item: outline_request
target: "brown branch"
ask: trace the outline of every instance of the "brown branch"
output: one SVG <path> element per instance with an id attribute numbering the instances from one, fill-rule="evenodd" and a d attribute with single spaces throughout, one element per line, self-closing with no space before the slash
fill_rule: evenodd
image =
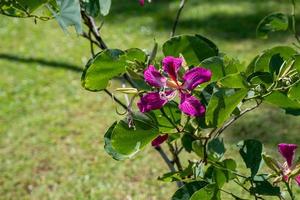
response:
<path id="1" fill-rule="evenodd" d="M 95 38 L 99 43 L 102 50 L 107 49 L 107 45 L 106 44 L 103 40 L 98 31 L 98 29 L 94 20 L 94 18 L 88 15 L 83 11 L 81 11 L 82 18 L 84 22 L 89 28 L 91 32 Z"/>
<path id="2" fill-rule="evenodd" d="M 168 157 L 164 151 L 160 146 L 154 148 L 158 151 L 158 152 L 169 168 L 171 172 L 176 172 L 176 170 L 172 162 Z M 179 187 L 183 186 L 183 183 L 181 181 L 177 181 L 176 183 L 178 188 Z"/>

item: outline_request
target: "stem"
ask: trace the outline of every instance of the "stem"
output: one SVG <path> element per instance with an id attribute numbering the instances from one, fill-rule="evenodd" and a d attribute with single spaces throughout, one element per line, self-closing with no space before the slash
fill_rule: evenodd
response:
<path id="1" fill-rule="evenodd" d="M 100 48 L 103 50 L 107 49 L 107 45 L 106 44 L 103 40 L 99 33 L 98 29 L 94 20 L 94 18 L 88 15 L 83 11 L 81 11 L 81 14 L 85 24 L 89 27 L 89 29 L 95 38 L 99 43 L 100 44 Z"/>
<path id="2" fill-rule="evenodd" d="M 95 56 L 94 47 L 92 39 L 90 41 L 90 49 L 93 59 Z M 90 38 L 92 38 L 91 33 L 91 32 L 89 29 L 88 36 Z"/>
<path id="3" fill-rule="evenodd" d="M 176 127 L 177 132 L 180 133 L 181 131 L 179 127 L 177 127 L 177 125 L 172 121 L 173 120 L 169 118 L 169 117 L 165 112 L 163 106 L 160 110 L 163 116 L 172 124 L 175 129 Z"/>
<path id="4" fill-rule="evenodd" d="M 176 30 L 179 20 L 181 13 L 184 7 L 187 0 L 181 0 L 180 6 L 177 12 L 177 13 L 173 26 L 172 31 L 170 35 L 172 38 L 175 34 Z"/>
<path id="5" fill-rule="evenodd" d="M 203 151 L 204 153 L 203 160 L 206 166 L 208 157 L 207 148 L 208 142 L 210 138 L 211 138 L 213 133 L 215 132 L 216 128 L 214 128 L 208 135 L 205 140 L 203 146 Z"/>
<path id="6" fill-rule="evenodd" d="M 227 191 L 220 188 L 219 189 L 220 191 L 232 196 L 233 198 L 237 199 L 241 199 L 242 200 L 242 198 L 241 198 L 236 195 L 232 193 Z"/>
<path id="7" fill-rule="evenodd" d="M 169 168 L 171 172 L 176 172 L 176 170 L 173 164 L 172 163 L 172 162 L 168 157 L 164 151 L 160 146 L 154 148 L 158 151 L 158 152 Z M 178 187 L 184 186 L 183 185 L 183 183 L 179 181 L 176 182 L 177 186 Z"/>
<path id="8" fill-rule="evenodd" d="M 112 99 L 113 97 L 113 100 L 125 109 L 128 110 L 127 106 L 123 103 L 109 91 L 110 90 L 104 89 L 104 92 L 110 96 Z"/>
<path id="9" fill-rule="evenodd" d="M 258 103 L 254 106 L 250 108 L 246 109 L 240 113 L 240 115 L 234 117 L 221 127 L 216 133 L 215 137 L 221 136 L 219 135 L 231 125 L 238 119 L 247 113 L 257 108 L 262 103 L 260 102 L 256 102 Z"/>
<path id="10" fill-rule="evenodd" d="M 295 200 L 295 196 L 294 196 L 289 184 L 289 183 L 284 181 L 287 188 L 287 190 L 291 198 L 291 200 Z"/>
<path id="11" fill-rule="evenodd" d="M 183 168 L 180 160 L 177 153 L 172 144 L 168 143 L 169 149 L 172 154 L 173 158 L 173 161 L 176 165 L 178 170 L 181 171 L 183 170 Z"/>

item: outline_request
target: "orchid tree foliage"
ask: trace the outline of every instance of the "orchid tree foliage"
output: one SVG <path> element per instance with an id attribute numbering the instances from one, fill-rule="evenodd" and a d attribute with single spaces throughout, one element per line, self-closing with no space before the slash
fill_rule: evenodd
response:
<path id="1" fill-rule="evenodd" d="M 170 38 L 162 44 L 155 43 L 153 48 L 146 51 L 136 48 L 130 48 L 125 50 L 107 46 L 98 30 L 102 27 L 96 25 L 94 18 L 108 15 L 112 0 L 6 0 L 0 2 L 0 13 L 11 17 L 32 18 L 36 21 L 56 19 L 65 32 L 69 26 L 74 26 L 78 34 L 90 41 L 92 58 L 88 62 L 82 75 L 82 87 L 93 92 L 105 92 L 126 112 L 124 119 L 114 122 L 104 135 L 105 151 L 114 159 L 119 161 L 132 158 L 147 146 L 152 146 L 166 163 L 169 170 L 158 176 L 160 181 L 176 183 L 179 188 L 170 199 L 175 200 L 197 200 L 222 199 L 229 196 L 233 199 L 244 199 L 234 192 L 225 189 L 227 184 L 235 185 L 245 191 L 249 198 L 258 199 L 266 199 L 271 196 L 281 199 L 297 199 L 291 186 L 300 184 L 300 166 L 294 159 L 297 144 L 278 144 L 278 150 L 286 162 L 281 162 L 265 153 L 261 142 L 256 139 L 244 140 L 237 144 L 243 164 L 237 163 L 237 159 L 227 155 L 222 135 L 225 130 L 243 115 L 257 108 L 263 103 L 271 104 L 284 110 L 288 114 L 300 116 L 300 57 L 299 50 L 300 40 L 296 31 L 295 14 L 295 1 L 291 1 L 291 13 L 273 13 L 267 16 L 257 25 L 257 37 L 265 38 L 277 31 L 292 31 L 296 40 L 294 44 L 286 46 L 277 46 L 260 52 L 247 66 L 221 52 L 213 40 L 201 35 L 175 35 L 179 19 L 187 0 L 181 0 L 178 12 L 174 14 L 175 18 Z M 108 90 L 109 83 L 114 80 L 121 81 L 123 86 L 112 91 Z M 151 1 L 136 0 L 142 6 L 151 6 Z M 125 95 L 125 101 L 117 97 L 118 92 Z M 262 171 L 263 162 L 271 170 Z M 162 52 L 158 52 L 158 46 L 162 47 Z M 183 150 L 189 155 L 183 157 Z M 245 170 L 238 167 L 242 165 Z"/>

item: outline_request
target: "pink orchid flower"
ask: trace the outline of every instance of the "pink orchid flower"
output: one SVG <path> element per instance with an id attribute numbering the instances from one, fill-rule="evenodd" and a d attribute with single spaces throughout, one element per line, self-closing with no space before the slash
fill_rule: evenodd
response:
<path id="1" fill-rule="evenodd" d="M 294 168 L 293 163 L 295 152 L 297 148 L 297 145 L 295 144 L 290 144 L 282 143 L 278 145 L 278 150 L 280 154 L 284 157 L 286 161 L 282 166 L 283 177 L 285 181 L 288 181 L 289 177 L 288 177 L 291 172 L 293 169 Z M 300 175 L 299 175 L 295 177 L 295 181 L 297 182 L 298 186 L 300 186 Z"/>
<path id="2" fill-rule="evenodd" d="M 137 104 L 140 111 L 143 112 L 148 112 L 152 110 L 159 109 L 161 108 L 178 94 L 180 99 L 179 109 L 184 113 L 190 116 L 196 117 L 200 117 L 204 115 L 206 110 L 204 105 L 195 97 L 191 93 L 196 87 L 202 83 L 210 81 L 212 74 L 210 70 L 200 67 L 195 67 L 191 69 L 186 71 L 182 77 L 179 77 L 178 73 L 182 66 L 183 60 L 182 58 L 177 58 L 170 56 L 168 56 L 163 59 L 162 64 L 164 73 L 168 76 L 165 76 L 158 71 L 153 65 L 149 65 L 149 66 L 144 72 L 144 78 L 147 83 L 152 86 L 157 88 L 161 90 L 159 91 L 150 92 L 142 96 L 140 100 Z"/>

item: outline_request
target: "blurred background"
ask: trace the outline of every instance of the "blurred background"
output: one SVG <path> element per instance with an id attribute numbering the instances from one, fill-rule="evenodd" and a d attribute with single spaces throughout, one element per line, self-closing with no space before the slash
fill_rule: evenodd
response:
<path id="1" fill-rule="evenodd" d="M 117 162 L 107 155 L 103 148 L 103 136 L 106 130 L 117 117 L 112 101 L 103 93 L 94 93 L 86 91 L 79 85 L 82 69 L 90 57 L 89 42 L 72 32 L 69 36 L 62 31 L 55 20 L 44 22 L 39 20 L 36 25 L 32 19 L 19 19 L 0 16 L 0 182 L 0 199 L 6 200 L 11 199 L 90 199 L 113 200 L 161 200 L 168 199 L 176 189 L 173 184 L 158 182 L 156 178 L 168 169 L 150 146 L 133 159 L 122 162 Z M 290 45 L 293 41 L 292 34 L 275 34 L 267 40 L 256 39 L 255 29 L 260 20 L 266 15 L 275 11 L 289 12 L 291 8 L 288 0 L 189 0 L 182 15 L 177 33 L 196 33 L 206 36 L 217 44 L 222 52 L 239 59 L 247 64 L 262 50 L 277 45 Z M 157 0 L 143 7 L 138 6 L 138 0 L 120 0 L 113 2 L 111 13 L 105 20 L 101 33 L 109 47 L 124 49 L 135 47 L 151 50 L 155 38 L 160 44 L 168 38 L 179 1 Z M 277 143 L 282 142 L 300 143 L 300 118 L 286 115 L 283 111 L 265 105 L 257 110 L 245 116 L 224 134 L 225 141 L 233 145 L 226 147 L 234 153 L 227 153 L 227 157 L 235 156 L 235 143 L 242 138 L 260 138 L 266 145 L 265 151 L 277 155 Z M 300 14 L 300 8 L 296 12 Z"/>

